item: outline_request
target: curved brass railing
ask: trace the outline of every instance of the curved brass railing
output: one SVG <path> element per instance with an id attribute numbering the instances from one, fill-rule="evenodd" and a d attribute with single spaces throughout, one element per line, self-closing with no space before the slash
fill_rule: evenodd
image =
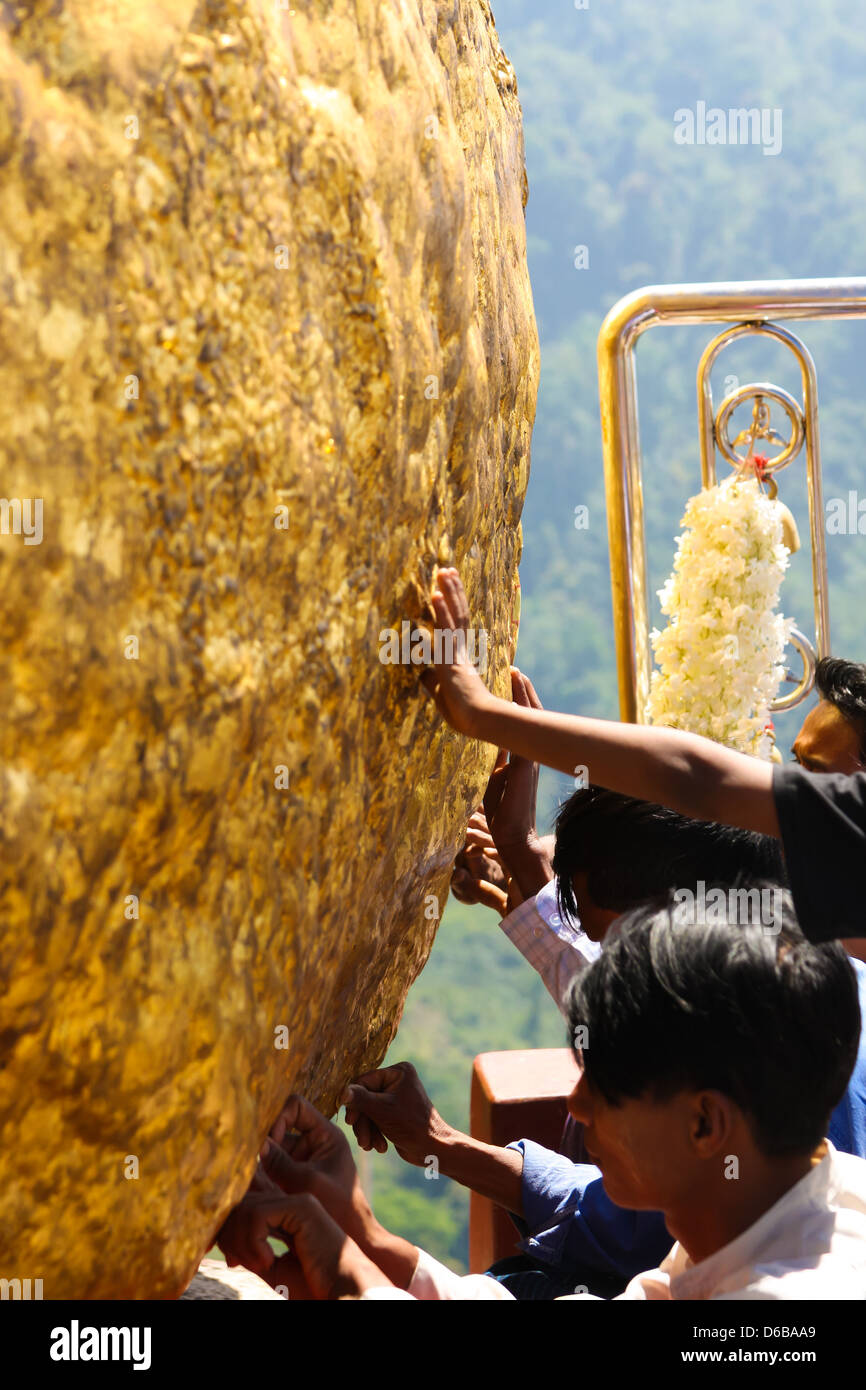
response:
<path id="1" fill-rule="evenodd" d="M 792 708 L 805 697 L 812 685 L 815 659 L 829 653 L 829 615 L 818 418 L 817 381 L 813 360 L 803 342 L 771 320 L 809 320 L 866 318 L 866 278 L 740 282 L 650 286 L 623 297 L 606 316 L 597 339 L 602 435 L 621 719 L 643 723 L 650 685 L 651 663 L 648 624 L 646 559 L 635 353 L 637 339 L 653 325 L 733 324 L 709 343 L 698 366 L 698 404 L 703 486 L 715 482 L 715 448 L 733 463 L 737 458 L 735 443 L 747 435 L 750 455 L 760 437 L 784 445 L 782 452 L 764 468 L 768 475 L 793 461 L 805 443 L 815 612 L 815 646 L 799 631 L 791 639 L 803 657 L 804 672 L 794 691 L 775 702 L 774 709 Z M 748 335 L 767 336 L 789 348 L 800 363 L 803 403 L 768 383 L 753 383 L 730 394 L 714 414 L 709 374 L 718 354 L 733 342 Z M 731 443 L 726 430 L 732 413 L 746 398 L 754 401 L 753 426 Z M 769 428 L 768 399 L 782 406 L 791 424 L 791 439 L 787 444 Z"/>

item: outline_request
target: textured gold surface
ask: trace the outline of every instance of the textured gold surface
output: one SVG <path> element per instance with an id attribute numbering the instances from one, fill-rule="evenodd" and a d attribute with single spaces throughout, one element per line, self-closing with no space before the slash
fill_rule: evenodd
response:
<path id="1" fill-rule="evenodd" d="M 0 479 L 4 499 L 43 499 L 43 543 L 0 534 L 2 719 L 0 907 L 0 1276 L 43 1278 L 45 1297 L 172 1297 L 186 1285 L 222 1218 L 247 1187 L 257 1148 L 288 1088 L 297 1086 L 328 1110 L 348 1075 L 381 1059 L 436 929 L 425 895 L 445 899 L 450 863 L 490 765 L 492 752 L 449 733 L 416 688 L 416 671 L 379 664 L 379 631 L 418 614 L 437 562 L 457 562 L 491 643 L 491 684 L 503 693 L 539 357 L 525 259 L 523 142 L 515 80 L 482 0 L 291 3 L 68 0 L 3 8 L 0 35 Z"/>

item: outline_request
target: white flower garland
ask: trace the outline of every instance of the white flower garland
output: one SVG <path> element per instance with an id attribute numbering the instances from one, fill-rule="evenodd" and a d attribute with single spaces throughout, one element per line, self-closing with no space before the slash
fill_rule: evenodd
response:
<path id="1" fill-rule="evenodd" d="M 687 504 L 672 574 L 659 594 L 663 613 L 671 619 L 663 630 L 650 633 L 658 669 L 653 672 L 646 714 L 651 723 L 695 732 L 736 749 L 769 759 L 773 745 L 765 730 L 770 720 L 769 705 L 776 697 L 784 672 L 782 659 L 792 624 L 775 611 L 790 552 L 782 540 L 781 506 L 764 495 L 753 475 L 732 474 L 720 484 L 696 494 Z"/>

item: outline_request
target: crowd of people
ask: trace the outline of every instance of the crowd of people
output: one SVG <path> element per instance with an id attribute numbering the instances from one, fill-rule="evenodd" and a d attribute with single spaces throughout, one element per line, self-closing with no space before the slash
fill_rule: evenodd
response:
<path id="1" fill-rule="evenodd" d="M 382 1151 L 391 1143 L 405 1161 L 423 1166 L 434 1154 L 440 1172 L 499 1204 L 512 1216 L 519 1253 L 478 1275 L 459 1276 L 377 1221 L 364 1195 L 346 1136 L 300 1096 L 290 1097 L 271 1130 L 250 1189 L 217 1235 L 223 1253 L 294 1297 L 377 1299 L 863 1300 L 866 1286 L 866 666 L 828 657 L 817 666 L 818 700 L 793 743 L 794 763 L 770 764 L 685 732 L 547 712 L 524 674 L 512 671 L 512 701 L 492 696 L 457 640 L 454 660 L 437 662 L 421 678 L 452 728 L 500 749 L 482 807 L 473 815 L 451 880 L 455 897 L 497 909 L 503 931 L 541 977 L 565 1019 L 578 1070 L 558 1153 L 522 1136 L 501 1149 L 459 1132 L 439 1114 L 409 1062 L 356 1077 L 342 1099 L 361 1149 Z M 589 778 L 559 809 L 553 838 L 537 833 L 534 802 L 539 765 Z M 432 599 L 437 626 L 467 633 L 468 604 L 456 570 L 442 570 Z M 273 1236 L 289 1248 L 275 1256 Z"/>

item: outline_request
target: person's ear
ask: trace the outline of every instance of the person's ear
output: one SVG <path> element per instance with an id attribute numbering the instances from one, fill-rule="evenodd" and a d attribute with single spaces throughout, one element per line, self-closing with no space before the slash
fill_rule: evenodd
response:
<path id="1" fill-rule="evenodd" d="M 691 1099 L 689 1119 L 689 1137 L 696 1156 L 705 1159 L 712 1157 L 729 1142 L 735 1128 L 735 1105 L 731 1099 L 718 1091 L 702 1091 L 694 1094 Z"/>
<path id="2" fill-rule="evenodd" d="M 569 1115 L 577 1122 L 585 1125 L 592 1122 L 592 1101 L 584 1070 L 578 1061 L 580 1069 L 578 1078 L 566 1102 Z"/>

